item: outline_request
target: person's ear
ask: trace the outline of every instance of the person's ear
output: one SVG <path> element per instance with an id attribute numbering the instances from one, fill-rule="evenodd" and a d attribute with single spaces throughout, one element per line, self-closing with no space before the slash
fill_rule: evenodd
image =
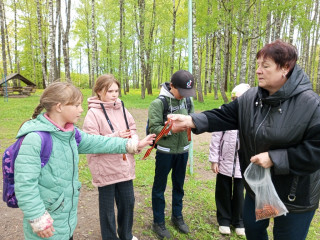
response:
<path id="1" fill-rule="evenodd" d="M 287 67 L 282 68 L 283 74 L 284 75 L 286 76 L 287 75 L 289 71 L 289 67 L 285 66 Z"/>
<path id="2" fill-rule="evenodd" d="M 54 108 L 57 112 L 61 113 L 62 111 L 62 105 L 63 104 L 59 103 L 55 105 Z"/>

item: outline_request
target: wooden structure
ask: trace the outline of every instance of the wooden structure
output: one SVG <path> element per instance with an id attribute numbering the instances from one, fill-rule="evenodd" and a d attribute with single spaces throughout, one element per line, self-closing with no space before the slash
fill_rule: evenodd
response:
<path id="1" fill-rule="evenodd" d="M 0 83 L 0 96 L 17 97 L 24 97 L 29 96 L 36 91 L 36 84 L 35 84 L 18 73 L 14 73 L 7 76 L 6 79 L 2 79 Z M 14 86 L 12 80 L 19 80 L 25 84 L 25 86 Z"/>

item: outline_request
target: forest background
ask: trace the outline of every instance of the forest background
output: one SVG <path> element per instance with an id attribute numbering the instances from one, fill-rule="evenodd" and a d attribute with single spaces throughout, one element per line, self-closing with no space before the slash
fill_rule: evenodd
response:
<path id="1" fill-rule="evenodd" d="M 180 69 L 188 69 L 188 3 L 192 2 L 192 71 L 195 77 L 197 90 L 196 100 L 203 103 L 205 94 L 213 92 L 217 100 L 219 90 L 224 102 L 228 102 L 227 92 L 237 84 L 245 82 L 253 86 L 257 84 L 255 75 L 256 63 L 255 55 L 262 46 L 276 39 L 282 39 L 295 45 L 299 53 L 299 64 L 310 77 L 315 91 L 320 93 L 319 34 L 320 23 L 319 0 L 188 0 L 142 0 L 81 0 L 77 1 L 65 0 L 0 0 L 1 40 L 2 55 L 0 73 L 4 77 L 17 72 L 36 83 L 39 88 L 44 88 L 51 82 L 59 78 L 71 80 L 74 84 L 82 88 L 91 88 L 97 76 L 106 73 L 113 73 L 121 83 L 121 94 L 127 94 L 131 88 L 141 89 L 141 98 L 145 99 L 145 94 L 152 95 L 152 89 L 169 80 L 172 73 Z"/>

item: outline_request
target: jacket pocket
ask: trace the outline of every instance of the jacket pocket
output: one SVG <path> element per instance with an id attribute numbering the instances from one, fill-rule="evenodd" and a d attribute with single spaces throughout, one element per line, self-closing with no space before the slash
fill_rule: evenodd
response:
<path id="1" fill-rule="evenodd" d="M 62 193 L 55 202 L 52 203 L 52 204 L 48 202 L 44 203 L 46 204 L 46 208 L 49 213 L 51 212 L 55 212 L 59 210 L 60 212 L 63 208 L 64 206 L 64 202 L 65 196 L 64 198 L 64 194 L 62 191 Z"/>

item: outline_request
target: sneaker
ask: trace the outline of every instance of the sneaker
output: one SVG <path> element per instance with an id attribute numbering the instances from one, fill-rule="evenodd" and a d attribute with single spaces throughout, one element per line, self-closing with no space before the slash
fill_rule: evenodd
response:
<path id="1" fill-rule="evenodd" d="M 161 239 L 165 238 L 170 239 L 171 237 L 170 232 L 166 229 L 164 221 L 163 223 L 153 223 L 152 228 L 152 229 L 160 238 Z"/>
<path id="2" fill-rule="evenodd" d="M 133 235 L 132 240 L 138 240 L 138 238 L 134 236 Z"/>
<path id="3" fill-rule="evenodd" d="M 245 229 L 243 228 L 235 228 L 235 231 L 238 236 L 245 236 Z"/>
<path id="4" fill-rule="evenodd" d="M 230 235 L 231 234 L 230 227 L 226 226 L 219 226 L 219 231 L 221 234 Z"/>
<path id="5" fill-rule="evenodd" d="M 182 216 L 177 217 L 173 216 L 171 218 L 172 223 L 181 231 L 181 232 L 186 234 L 189 233 L 189 228 L 185 222 L 184 221 Z"/>

